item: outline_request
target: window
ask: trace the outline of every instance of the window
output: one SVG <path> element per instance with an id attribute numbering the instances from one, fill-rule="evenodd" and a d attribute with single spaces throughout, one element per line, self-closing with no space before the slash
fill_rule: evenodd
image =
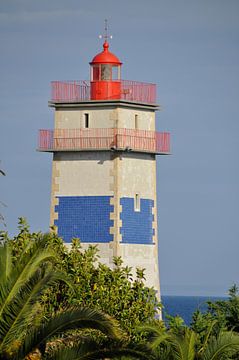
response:
<path id="1" fill-rule="evenodd" d="M 99 81 L 100 79 L 100 65 L 94 65 L 91 69 L 93 70 L 91 70 L 92 72 L 91 79 L 94 81 Z"/>
<path id="2" fill-rule="evenodd" d="M 89 115 L 90 114 L 86 113 L 84 115 L 84 126 L 85 128 L 89 128 Z"/>
<path id="3" fill-rule="evenodd" d="M 135 129 L 138 129 L 138 124 L 139 126 L 138 121 L 138 116 L 139 115 L 135 114 Z"/>
<path id="4" fill-rule="evenodd" d="M 113 66 L 106 64 L 102 64 L 101 67 L 101 80 L 111 80 L 111 67 Z"/>
<path id="5" fill-rule="evenodd" d="M 135 205 L 134 203 L 135 207 L 135 211 L 140 211 L 140 197 L 138 193 L 136 193 L 135 196 Z"/>
<path id="6" fill-rule="evenodd" d="M 120 66 L 114 66 L 113 64 L 112 69 L 112 80 L 119 80 L 120 78 Z"/>

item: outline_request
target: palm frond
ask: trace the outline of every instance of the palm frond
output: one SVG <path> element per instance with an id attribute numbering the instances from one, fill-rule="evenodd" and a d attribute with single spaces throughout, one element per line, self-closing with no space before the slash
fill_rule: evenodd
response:
<path id="1" fill-rule="evenodd" d="M 48 244 L 49 240 L 49 234 L 37 234 L 37 235 L 34 241 L 28 241 L 22 251 L 21 256 L 18 262 L 21 266 L 22 271 L 21 276 L 22 280 L 24 281 L 31 277 L 38 267 L 47 262 L 54 263 L 57 261 L 57 254 L 53 250 L 49 248 Z"/>
<path id="2" fill-rule="evenodd" d="M 9 243 L 4 246 L 0 247 L 0 259 L 2 259 L 7 252 L 9 255 L 6 259 L 2 264 L 2 268 L 3 272 L 9 276 L 5 277 L 7 276 L 1 278 L 0 295 L 0 319 L 4 312 L 6 307 L 17 295 L 22 285 L 26 283 L 43 264 L 47 262 L 56 260 L 56 255 L 53 251 L 49 251 L 46 247 L 46 236 L 41 236 L 37 241 L 32 243 L 31 247 L 27 246 L 20 259 L 13 269 L 12 262 L 10 254 L 10 247 Z"/>
<path id="3" fill-rule="evenodd" d="M 173 358 L 177 360 L 194 360 L 196 352 L 195 349 L 197 334 L 191 330 L 187 328 L 186 327 L 185 333 L 180 335 L 172 334 L 171 337 L 170 341 L 171 345 L 171 351 L 173 355 Z"/>
<path id="4" fill-rule="evenodd" d="M 94 310 L 86 308 L 78 308 L 74 307 L 62 312 L 58 313 L 49 320 L 43 323 L 34 329 L 25 339 L 20 350 L 20 354 L 25 356 L 29 353 L 34 349 L 43 346 L 52 338 L 57 335 L 59 335 L 69 330 L 76 329 L 93 329 L 100 330 L 104 334 L 110 338 L 116 339 L 120 338 L 121 334 L 118 324 L 115 320 L 99 311 Z"/>
<path id="5" fill-rule="evenodd" d="M 233 355 L 235 355 L 238 351 L 239 353 L 239 335 L 235 333 L 231 332 L 221 332 L 217 337 L 213 337 L 209 340 L 208 345 L 206 349 L 203 354 L 203 360 L 220 360 L 226 357 L 226 359 L 231 359 Z"/>
<path id="6" fill-rule="evenodd" d="M 50 272 L 47 266 L 37 270 L 29 281 L 25 283 L 12 301 L 6 305 L 0 321 L 0 337 L 3 339 L 0 344 L 0 351 L 6 350 L 10 346 L 13 341 L 19 340 L 26 332 L 27 327 L 34 324 L 34 307 L 38 304 L 37 302 L 46 289 L 47 289 L 60 281 L 66 281 L 64 275 L 58 272 Z"/>
<path id="7" fill-rule="evenodd" d="M 166 345 L 170 339 L 170 334 L 167 333 L 164 328 L 160 327 L 156 325 L 152 325 L 148 324 L 150 325 L 142 325 L 138 327 L 137 326 L 137 331 L 140 332 L 147 333 L 148 335 L 148 340 L 150 344 L 150 347 L 154 350 L 158 348 L 161 344 L 165 344 Z"/>
<path id="8" fill-rule="evenodd" d="M 214 320 L 210 325 L 208 330 L 207 331 L 206 336 L 204 338 L 203 343 L 201 347 L 198 352 L 198 354 L 203 353 L 207 347 L 209 340 L 212 334 L 213 329 L 217 322 L 217 320 Z"/>
<path id="9" fill-rule="evenodd" d="M 12 268 L 11 253 L 10 247 L 6 244 L 8 243 L 4 243 L 3 245 L 0 245 L 0 283 L 1 285 L 4 281 L 5 283 L 7 278 L 8 278 Z"/>
<path id="10" fill-rule="evenodd" d="M 100 345 L 95 341 L 91 339 L 80 344 L 76 346 L 68 347 L 61 347 L 52 352 L 50 356 L 46 357 L 50 360 L 63 360 L 67 359 L 76 360 L 92 360 L 111 359 L 120 358 L 123 356 L 133 358 L 131 359 L 148 360 L 153 359 L 153 355 L 150 349 L 146 346 L 141 344 L 133 345 L 128 346 L 121 342 L 117 342 L 110 346 L 104 346 Z"/>

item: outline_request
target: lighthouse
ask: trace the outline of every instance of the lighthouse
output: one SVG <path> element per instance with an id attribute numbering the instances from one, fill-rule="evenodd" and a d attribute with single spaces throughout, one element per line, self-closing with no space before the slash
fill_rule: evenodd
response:
<path id="1" fill-rule="evenodd" d="M 170 154 L 170 133 L 156 131 L 155 114 L 159 107 L 156 101 L 156 84 L 121 79 L 122 61 L 110 51 L 108 39 L 106 35 L 102 51 L 92 58 L 90 65 L 90 80 L 64 81 L 52 81 L 51 86 L 51 99 L 48 105 L 54 109 L 54 130 L 39 130 L 38 151 L 53 152 L 50 223 L 56 227 L 58 235 L 69 245 L 72 238 L 79 238 L 83 247 L 87 248 L 91 243 L 98 246 L 101 262 L 113 268 L 113 258 L 120 255 L 125 265 L 131 267 L 135 274 L 136 267 L 145 268 L 146 285 L 155 288 L 160 299 L 160 287 L 158 261 L 158 246 L 156 170 L 156 156 Z"/>

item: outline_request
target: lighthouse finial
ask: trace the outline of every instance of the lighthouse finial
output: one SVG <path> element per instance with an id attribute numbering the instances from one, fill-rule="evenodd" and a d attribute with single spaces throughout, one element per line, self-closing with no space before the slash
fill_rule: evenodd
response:
<path id="1" fill-rule="evenodd" d="M 109 35 L 108 32 L 108 21 L 106 18 L 104 21 L 105 24 L 104 29 L 104 35 L 99 35 L 100 40 L 102 38 L 104 38 L 105 42 L 107 42 L 109 38 L 112 39 L 112 35 Z"/>

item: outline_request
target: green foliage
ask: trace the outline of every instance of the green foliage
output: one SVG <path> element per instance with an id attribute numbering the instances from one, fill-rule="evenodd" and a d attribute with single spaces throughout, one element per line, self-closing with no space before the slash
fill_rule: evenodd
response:
<path id="1" fill-rule="evenodd" d="M 42 353 L 48 357 L 50 356 L 55 357 L 58 352 L 60 353 L 65 347 L 61 340 L 64 339 L 64 343 L 69 347 L 74 343 L 82 354 L 86 355 L 93 350 L 85 347 L 85 342 L 90 341 L 92 348 L 101 345 L 89 335 L 88 337 L 82 332 L 75 332 L 74 341 L 69 330 L 78 329 L 85 330 L 87 329 L 96 330 L 104 335 L 107 340 L 112 339 L 118 342 L 122 334 L 116 321 L 101 312 L 86 308 L 72 307 L 53 315 L 50 319 L 41 321 L 41 323 L 34 327 L 30 333 L 26 335 L 18 351 L 17 356 L 24 359 L 27 354 L 31 353 L 33 349 L 40 349 Z M 67 341 L 69 337 L 71 341 Z M 48 340 L 52 340 L 50 344 Z"/>
<path id="2" fill-rule="evenodd" d="M 123 260 L 119 257 L 113 257 L 114 268 L 112 269 L 100 262 L 97 246 L 90 245 L 87 250 L 83 251 L 79 239 L 72 239 L 71 249 L 67 249 L 63 244 L 62 240 L 58 237 L 52 227 L 52 232 L 48 236 L 48 247 L 54 250 L 57 254 L 58 262 L 56 266 L 66 275 L 70 277 L 74 289 L 62 283 L 59 283 L 45 293 L 42 299 L 42 303 L 46 310 L 46 316 L 50 317 L 52 313 L 67 306 L 72 305 L 86 306 L 92 308 L 100 310 L 114 317 L 119 321 L 121 326 L 127 333 L 129 338 L 140 339 L 140 335 L 134 330 L 136 326 L 143 322 L 147 322 L 154 319 L 155 315 L 160 307 L 153 288 L 147 288 L 144 284 L 144 269 L 137 268 L 136 273 L 136 280 L 132 281 L 132 269 L 127 266 L 123 266 Z M 14 255 L 14 259 L 18 261 L 23 248 L 28 240 L 34 241 L 39 234 L 30 234 L 28 224 L 21 218 L 19 224 L 19 233 L 12 241 Z"/>
<path id="3" fill-rule="evenodd" d="M 179 334 L 183 333 L 186 328 L 186 326 L 183 319 L 180 316 L 176 315 L 177 316 L 166 315 L 167 320 L 167 324 L 170 330 L 174 332 L 175 334 Z"/>
<path id="4" fill-rule="evenodd" d="M 168 359 L 170 354 L 170 334 L 167 330 L 162 321 L 156 320 L 155 320 L 149 324 L 139 326 L 137 329 L 139 332 L 143 334 L 146 341 L 150 346 L 153 352 L 153 358 L 156 359 Z"/>
<path id="5" fill-rule="evenodd" d="M 178 317 L 167 316 L 167 329 L 163 328 L 159 322 L 152 325 L 141 326 L 139 330 L 147 333 L 146 339 L 151 345 L 154 355 L 154 360 L 175 360 L 219 360 L 239 359 L 239 335 L 235 330 L 237 331 L 237 317 L 239 309 L 238 302 L 238 289 L 234 285 L 229 292 L 229 299 L 224 301 L 209 302 L 209 309 L 205 314 L 198 311 L 194 313 L 191 328 L 187 327 L 182 318 Z M 233 332 L 227 330 L 235 328 Z"/>
<path id="6" fill-rule="evenodd" d="M 87 331 L 83 333 L 75 330 L 62 339 L 80 339 L 83 335 L 84 340 L 90 336 L 90 341 L 95 341 L 100 351 L 109 357 L 116 353 L 121 357 L 127 355 L 135 358 L 137 353 L 138 358 L 150 358 L 145 345 L 133 345 L 132 340 L 140 340 L 142 335 L 135 331 L 135 327 L 142 322 L 153 320 L 160 306 L 157 300 L 154 290 L 144 286 L 144 269 L 136 269 L 136 280 L 133 281 L 131 268 L 123 265 L 122 259 L 118 256 L 113 258 L 114 270 L 99 262 L 98 250 L 96 246 L 91 246 L 83 252 L 79 239 L 73 239 L 71 249 L 67 249 L 54 230 L 49 234 L 31 233 L 25 218 L 19 218 L 19 233 L 11 240 L 6 232 L 1 232 L 0 239 L 5 245 L 0 248 L 0 274 L 1 278 L 0 321 L 0 354 L 9 357 L 17 353 L 19 358 L 23 358 L 34 346 L 44 352 L 49 339 L 54 335 L 63 333 L 69 330 L 57 326 L 62 322 L 67 325 L 69 320 L 71 329 L 76 329 L 76 314 L 72 315 L 72 309 L 79 309 L 91 308 L 95 315 L 104 317 L 108 321 L 112 331 L 116 331 L 117 326 L 110 315 L 118 319 L 127 336 L 122 344 L 117 343 L 110 346 L 103 345 L 109 335 L 102 327 L 102 318 L 96 327 L 93 323 L 77 322 L 77 329 L 88 327 L 97 329 L 102 332 Z M 78 351 L 83 351 L 82 340 L 78 345 Z M 130 348 L 126 347 L 131 338 Z M 104 316 L 102 311 L 109 314 Z M 27 331 L 31 327 L 31 332 Z"/>
<path id="7" fill-rule="evenodd" d="M 170 351 L 173 358 L 179 360 L 194 360 L 196 357 L 196 349 L 197 335 L 191 329 L 187 328 L 186 328 L 183 334 L 173 333 L 171 335 L 170 339 L 171 347 L 171 351 Z"/>
<path id="8" fill-rule="evenodd" d="M 0 359 L 23 359 L 34 351 L 38 354 L 44 354 L 50 340 L 56 341 L 56 336 L 62 338 L 63 334 L 67 335 L 68 331 L 74 329 L 93 329 L 103 334 L 105 339 L 121 339 L 121 332 L 115 320 L 99 311 L 90 309 L 85 307 L 73 306 L 50 313 L 44 302 L 43 298 L 49 298 L 49 294 L 58 286 L 64 286 L 72 292 L 72 282 L 65 272 L 59 270 L 62 266 L 60 262 L 63 258 L 56 250 L 64 248 L 53 233 L 44 235 L 39 233 L 30 234 L 28 226 L 24 219 L 19 220 L 19 234 L 11 241 L 6 234 L 2 234 L 3 243 L 0 247 Z M 75 333 L 79 348 L 81 337 Z"/>
<path id="9" fill-rule="evenodd" d="M 215 337 L 210 331 L 205 335 L 204 339 L 200 339 L 197 333 L 187 327 L 181 328 L 179 333 L 178 329 L 164 329 L 156 324 L 152 326 L 142 326 L 140 330 L 148 333 L 148 340 L 153 351 L 153 359 L 156 360 L 223 360 L 238 359 L 239 351 L 239 336 L 237 333 L 229 332 L 219 332 Z"/>
<path id="10" fill-rule="evenodd" d="M 206 347 L 203 349 L 201 359 L 206 360 L 221 360 L 238 359 L 239 345 L 239 335 L 235 333 L 231 332 L 221 332 L 216 336 L 212 336 L 209 340 Z M 236 354 L 236 358 L 234 357 Z"/>
<path id="11" fill-rule="evenodd" d="M 82 343 L 80 347 L 76 346 L 60 347 L 50 355 L 47 359 L 50 360 L 64 360 L 69 359 L 80 360 L 94 360 L 113 359 L 130 360 L 128 359 L 144 360 L 148 360 L 153 359 L 151 350 L 147 346 L 143 345 L 135 344 L 130 344 L 126 345 L 123 341 L 115 341 L 110 344 L 107 342 L 99 344 L 92 340 L 87 338 Z"/>
<path id="12" fill-rule="evenodd" d="M 29 327 L 37 322 L 39 313 L 41 312 L 41 307 L 39 300 L 47 288 L 52 286 L 59 281 L 66 281 L 64 274 L 57 271 L 52 271 L 55 260 L 54 253 L 46 250 L 47 236 L 41 236 L 35 237 L 35 241 L 30 243 L 26 242 L 24 246 L 22 244 L 22 251 L 16 263 L 12 250 L 12 244 L 5 241 L 4 245 L 0 246 L 0 354 L 11 354 L 13 350 L 19 346 Z"/>
<path id="13" fill-rule="evenodd" d="M 124 265 L 120 257 L 113 257 L 113 270 L 101 263 L 97 247 L 92 245 L 83 250 L 79 239 L 72 239 L 71 248 L 66 248 L 53 227 L 50 234 L 31 233 L 28 225 L 24 218 L 19 218 L 19 234 L 10 240 L 7 233 L 1 233 L 0 239 L 5 245 L 0 248 L 0 359 L 16 354 L 21 360 L 35 348 L 50 359 L 92 359 L 115 358 L 125 360 L 132 359 L 177 360 L 226 360 L 239 358 L 239 299 L 237 286 L 233 286 L 229 291 L 229 299 L 222 301 L 208 302 L 208 310 L 205 314 L 198 311 L 194 313 L 191 328 L 187 327 L 181 317 L 167 316 L 167 327 L 154 317 L 160 307 L 154 289 L 144 286 L 145 269 L 136 268 L 136 279 L 133 279 L 132 268 Z M 118 325 L 112 317 L 118 320 L 125 333 L 123 337 Z M 141 339 L 145 345 L 140 344 Z M 31 326 L 32 332 L 28 331 Z"/>
<path id="14" fill-rule="evenodd" d="M 203 313 L 197 311 L 193 314 L 192 325 L 192 329 L 196 332 L 202 337 L 206 334 L 211 327 L 212 329 L 212 335 L 216 336 L 221 331 L 233 330 L 235 332 L 239 332 L 239 302 L 238 289 L 236 285 L 233 285 L 229 290 L 229 298 L 226 300 L 222 300 L 213 302 L 209 301 L 207 302 L 208 306 L 207 312 Z"/>
<path id="15" fill-rule="evenodd" d="M 239 332 L 239 302 L 238 287 L 234 284 L 229 290 L 229 299 L 224 301 L 217 301 L 213 303 L 211 302 L 208 303 L 209 308 L 209 312 L 220 321 L 220 323 L 224 324 L 227 329 L 231 330 L 231 329 L 237 332 Z"/>

